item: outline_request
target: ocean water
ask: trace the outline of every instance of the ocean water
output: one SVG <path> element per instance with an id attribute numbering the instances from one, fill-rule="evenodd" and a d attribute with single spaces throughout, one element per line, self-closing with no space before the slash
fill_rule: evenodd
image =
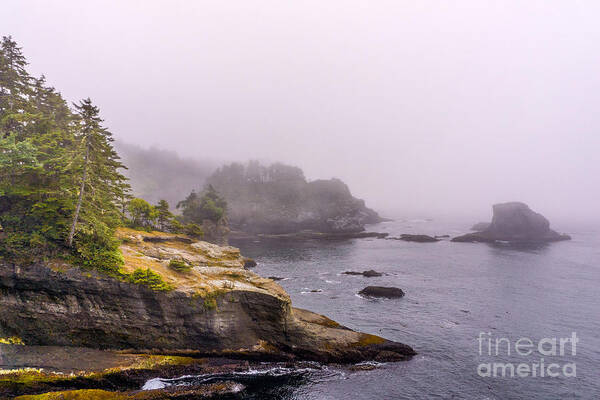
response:
<path id="1" fill-rule="evenodd" d="M 239 381 L 247 386 L 243 394 L 244 398 L 265 399 L 591 399 L 600 398 L 600 229 L 570 227 L 573 240 L 535 247 L 521 248 L 483 244 L 455 243 L 445 240 L 435 243 L 420 243 L 375 239 L 359 239 L 342 241 L 268 242 L 235 243 L 245 255 L 256 258 L 258 265 L 254 271 L 264 276 L 275 276 L 286 278 L 278 283 L 290 294 L 294 306 L 321 313 L 353 329 L 375 334 L 411 345 L 418 353 L 411 361 L 385 364 L 374 370 L 354 372 L 344 368 L 328 367 L 278 374 L 260 373 L 253 381 L 247 376 Z M 388 232 L 393 236 L 403 233 L 448 234 L 454 236 L 468 231 L 468 224 L 421 220 L 400 220 L 371 226 L 370 230 Z M 486 376 L 486 363 L 525 364 L 532 370 L 534 363 L 541 364 L 543 358 L 544 366 L 555 364 L 549 372 L 559 376 L 539 376 L 539 367 L 535 367 L 538 376 L 510 376 L 509 368 L 503 378 L 500 368 L 494 376 Z M 402 288 L 407 295 L 402 299 L 378 300 L 362 298 L 356 293 L 367 285 L 394 286 Z M 362 271 L 369 269 L 385 273 L 383 277 L 369 278 L 340 274 L 344 271 Z M 517 354 L 514 345 L 520 338 L 524 344 L 530 339 L 534 346 L 530 355 Z M 564 354 L 560 355 L 560 338 L 571 337 L 574 332 L 578 340 L 574 352 L 570 342 L 564 342 Z M 556 355 L 552 354 L 552 339 L 557 342 Z M 538 343 L 543 339 L 544 355 L 538 350 Z M 500 339 L 497 356 L 495 339 Z M 507 353 L 507 341 L 511 346 L 511 354 Z M 487 338 L 492 340 L 490 353 Z"/>

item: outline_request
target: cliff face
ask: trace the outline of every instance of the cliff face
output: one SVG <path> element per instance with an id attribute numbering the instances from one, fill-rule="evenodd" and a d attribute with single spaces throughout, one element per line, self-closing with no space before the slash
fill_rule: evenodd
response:
<path id="1" fill-rule="evenodd" d="M 123 245 L 126 262 L 125 270 L 133 268 L 131 264 L 139 262 L 162 276 L 174 289 L 170 291 L 159 291 L 106 276 L 98 276 L 79 269 L 62 265 L 36 264 L 27 267 L 0 263 L 0 337 L 19 337 L 26 345 L 51 345 L 74 346 L 108 349 L 157 349 L 161 351 L 190 351 L 218 355 L 241 354 L 283 359 L 298 358 L 325 361 L 353 362 L 367 359 L 400 360 L 408 358 L 415 353 L 410 347 L 374 336 L 351 331 L 322 316 L 306 311 L 292 308 L 290 298 L 277 284 L 242 269 L 243 259 L 233 248 L 222 248 L 202 242 L 188 244 L 154 234 Z M 165 272 L 161 267 L 174 257 L 194 265 L 186 274 Z M 138 252 L 139 261 L 132 260 L 133 250 Z"/>
<path id="2" fill-rule="evenodd" d="M 255 163 L 251 163 L 245 166 L 240 164 L 231 164 L 216 171 L 207 181 L 220 193 L 225 197 L 228 203 L 228 214 L 230 226 L 234 229 L 252 233 L 277 234 L 291 233 L 306 230 L 329 233 L 362 232 L 365 224 L 381 222 L 382 220 L 376 212 L 366 207 L 364 201 L 353 197 L 347 185 L 338 179 L 307 181 L 300 169 L 280 164 L 274 164 L 268 167 Z"/>

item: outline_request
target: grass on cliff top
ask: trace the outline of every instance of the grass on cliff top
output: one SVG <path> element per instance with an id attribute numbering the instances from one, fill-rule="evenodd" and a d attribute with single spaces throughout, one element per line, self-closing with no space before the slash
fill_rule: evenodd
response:
<path id="1" fill-rule="evenodd" d="M 164 290 L 170 288 L 196 294 L 196 297 L 207 297 L 205 304 L 210 310 L 215 308 L 215 296 L 236 289 L 255 291 L 266 291 L 287 301 L 288 296 L 278 285 L 267 279 L 262 278 L 250 271 L 243 269 L 243 259 L 238 250 L 226 249 L 216 258 L 208 251 L 196 248 L 183 241 L 169 240 L 157 242 L 145 242 L 140 237 L 158 236 L 173 237 L 187 237 L 181 234 L 177 235 L 155 231 L 153 232 L 137 231 L 130 228 L 119 228 L 116 235 L 122 239 L 127 239 L 120 248 L 125 261 L 122 269 L 125 274 L 142 276 L 141 272 L 149 271 L 160 276 L 165 285 L 153 285 L 149 280 L 148 285 L 156 290 Z M 204 264 L 195 264 L 190 260 L 199 255 L 207 260 Z M 239 266 L 231 266 L 231 262 L 239 261 Z M 205 266 L 211 268 L 195 269 L 194 266 Z"/>

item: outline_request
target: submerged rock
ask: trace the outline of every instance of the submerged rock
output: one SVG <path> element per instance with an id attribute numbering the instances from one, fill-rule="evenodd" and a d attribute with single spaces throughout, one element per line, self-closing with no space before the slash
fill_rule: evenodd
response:
<path id="1" fill-rule="evenodd" d="M 436 242 L 440 240 L 438 238 L 427 235 L 421 234 L 401 234 L 400 237 L 394 237 L 389 239 L 394 240 L 398 240 L 414 242 L 426 243 L 429 242 Z"/>
<path id="2" fill-rule="evenodd" d="M 487 228 L 481 231 L 468 234 L 453 238 L 452 241 L 457 242 L 488 242 L 503 241 L 513 243 L 541 243 L 565 240 L 571 240 L 570 236 L 558 233 L 550 229 L 550 223 L 544 216 L 531 210 L 526 204 L 519 202 L 504 203 L 493 205 L 493 217 L 492 221 Z"/>
<path id="3" fill-rule="evenodd" d="M 347 271 L 343 272 L 343 274 L 350 275 L 361 275 L 365 277 L 378 277 L 383 276 L 383 274 L 374 270 L 368 270 L 366 271 L 361 272 L 351 271 Z"/>
<path id="4" fill-rule="evenodd" d="M 402 289 L 394 287 L 369 286 L 368 286 L 360 291 L 359 294 L 369 297 L 397 298 L 401 298 L 405 295 Z"/>

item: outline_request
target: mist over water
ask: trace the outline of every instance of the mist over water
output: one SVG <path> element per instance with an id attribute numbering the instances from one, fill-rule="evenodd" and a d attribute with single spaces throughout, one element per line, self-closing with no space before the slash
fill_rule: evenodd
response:
<path id="1" fill-rule="evenodd" d="M 489 216 L 490 204 L 516 200 L 525 202 L 552 220 L 600 220 L 598 210 L 600 163 L 595 161 L 600 145 L 598 108 L 600 100 L 598 1 L 482 2 L 475 0 L 444 4 L 435 2 L 277 1 L 192 2 L 151 0 L 142 2 L 92 1 L 5 1 L 0 19 L 4 34 L 11 34 L 23 47 L 33 73 L 43 74 L 72 102 L 88 95 L 99 105 L 108 126 L 121 141 L 172 150 L 200 160 L 243 161 L 250 159 L 284 162 L 302 167 L 309 179 L 337 177 L 348 183 L 354 194 L 385 213 Z"/>

